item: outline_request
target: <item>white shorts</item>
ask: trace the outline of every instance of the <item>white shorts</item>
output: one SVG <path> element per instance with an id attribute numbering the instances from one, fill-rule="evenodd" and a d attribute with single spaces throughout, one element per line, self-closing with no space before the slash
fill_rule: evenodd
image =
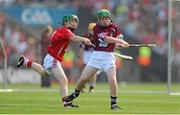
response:
<path id="1" fill-rule="evenodd" d="M 44 62 L 43 67 L 47 70 L 51 68 L 61 66 L 60 62 L 49 54 L 47 54 L 44 59 Z"/>
<path id="2" fill-rule="evenodd" d="M 91 66 L 100 70 L 105 71 L 112 67 L 113 67 L 117 66 L 115 64 L 116 59 L 113 53 L 111 52 L 97 51 L 93 51 L 93 54 L 92 54 L 90 59 L 87 65 L 90 66 Z"/>
<path id="3" fill-rule="evenodd" d="M 93 52 L 94 51 L 84 51 L 83 54 L 83 60 L 84 64 L 87 64 Z"/>

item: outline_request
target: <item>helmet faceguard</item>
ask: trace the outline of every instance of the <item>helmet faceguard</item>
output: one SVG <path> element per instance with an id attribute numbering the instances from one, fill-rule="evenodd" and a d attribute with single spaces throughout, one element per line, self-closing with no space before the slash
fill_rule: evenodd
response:
<path id="1" fill-rule="evenodd" d="M 75 30 L 77 27 L 79 23 L 79 19 L 76 15 L 72 14 L 68 15 L 63 17 L 63 24 L 64 26 L 66 22 L 68 24 L 68 28 L 72 30 Z M 72 25 L 71 23 L 72 21 L 76 21 L 77 22 L 77 26 Z"/>

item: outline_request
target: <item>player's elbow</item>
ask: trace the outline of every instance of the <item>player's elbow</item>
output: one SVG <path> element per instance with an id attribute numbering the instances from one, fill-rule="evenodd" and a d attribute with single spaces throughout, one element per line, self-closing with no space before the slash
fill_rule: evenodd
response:
<path id="1" fill-rule="evenodd" d="M 74 35 L 69 38 L 71 41 L 76 41 L 76 36 Z"/>

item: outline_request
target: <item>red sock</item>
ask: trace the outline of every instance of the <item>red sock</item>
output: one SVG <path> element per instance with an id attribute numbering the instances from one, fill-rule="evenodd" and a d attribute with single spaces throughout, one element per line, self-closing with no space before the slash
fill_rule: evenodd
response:
<path id="1" fill-rule="evenodd" d="M 27 67 L 31 67 L 32 63 L 33 62 L 29 60 L 27 63 Z"/>

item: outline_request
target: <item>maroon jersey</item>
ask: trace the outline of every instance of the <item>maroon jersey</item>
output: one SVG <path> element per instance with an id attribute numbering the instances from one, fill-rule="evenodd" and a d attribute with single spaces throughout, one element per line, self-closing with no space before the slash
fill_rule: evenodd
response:
<path id="1" fill-rule="evenodd" d="M 74 35 L 73 34 L 67 27 L 61 27 L 57 29 L 52 35 L 50 39 L 50 43 L 51 42 L 48 48 L 48 53 L 55 58 L 61 62 L 63 59 L 64 53 L 65 55 L 65 49 L 66 51 L 68 44 L 69 46 L 70 37 Z"/>
<path id="2" fill-rule="evenodd" d="M 93 30 L 94 34 L 94 38 L 92 42 L 94 44 L 95 44 L 96 47 L 93 49 L 96 51 L 102 51 L 109 52 L 113 52 L 115 47 L 115 43 L 109 43 L 104 40 L 105 37 L 107 36 L 111 36 L 116 38 L 119 34 L 121 34 L 120 30 L 117 25 L 112 23 L 112 24 L 106 27 L 102 27 L 97 24 L 94 28 Z"/>
<path id="3" fill-rule="evenodd" d="M 92 46 L 87 45 L 82 42 L 82 44 L 80 44 L 80 47 L 84 49 L 86 51 L 93 51 L 94 49 L 94 47 Z M 82 36 L 87 38 L 92 42 L 94 36 L 88 33 L 86 33 Z"/>

